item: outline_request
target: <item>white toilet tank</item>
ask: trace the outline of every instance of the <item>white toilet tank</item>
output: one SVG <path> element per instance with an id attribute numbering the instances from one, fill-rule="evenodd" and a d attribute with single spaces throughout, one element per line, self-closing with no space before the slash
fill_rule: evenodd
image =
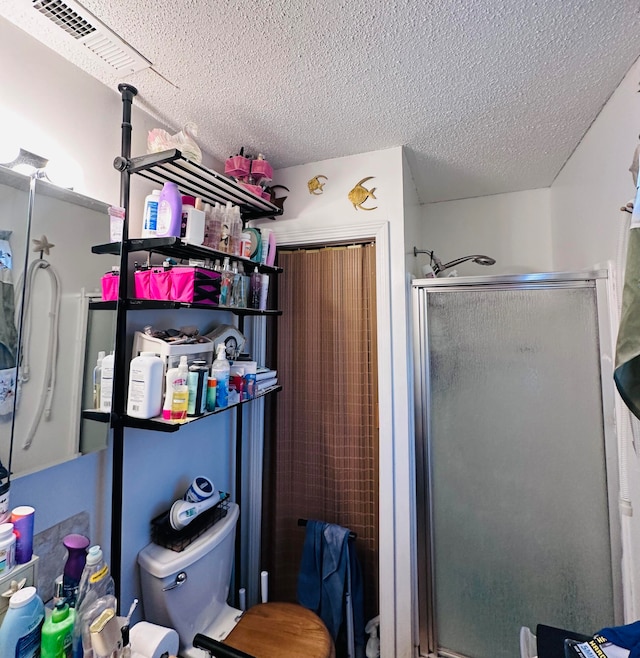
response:
<path id="1" fill-rule="evenodd" d="M 188 658 L 206 656 L 205 652 L 193 648 L 192 643 L 195 634 L 200 633 L 221 641 L 231 632 L 242 613 L 226 604 L 229 591 L 234 551 L 235 530 L 240 508 L 234 503 L 228 503 L 228 514 L 180 553 L 150 543 L 138 553 L 144 611 L 146 621 L 175 629 L 180 637 L 180 655 Z"/>

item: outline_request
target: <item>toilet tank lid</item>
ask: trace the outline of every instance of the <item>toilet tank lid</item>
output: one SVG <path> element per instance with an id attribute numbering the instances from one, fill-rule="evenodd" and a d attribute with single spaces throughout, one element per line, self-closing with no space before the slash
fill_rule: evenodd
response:
<path id="1" fill-rule="evenodd" d="M 138 553 L 137 562 L 143 570 L 158 578 L 165 578 L 185 569 L 212 550 L 235 529 L 239 513 L 239 508 L 237 504 L 229 501 L 227 515 L 215 524 L 181 552 L 176 552 L 153 543 L 149 544 Z"/>

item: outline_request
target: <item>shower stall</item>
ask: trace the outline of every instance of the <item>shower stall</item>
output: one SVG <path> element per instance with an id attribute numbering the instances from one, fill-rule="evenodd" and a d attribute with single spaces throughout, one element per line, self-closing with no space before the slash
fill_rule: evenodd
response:
<path id="1" fill-rule="evenodd" d="M 421 656 L 512 658 L 519 656 L 519 631 L 524 625 L 534 630 L 538 623 L 590 634 L 605 626 L 622 623 L 621 557 L 617 494 L 617 452 L 613 423 L 612 349 L 606 271 L 414 280 L 412 287 L 416 397 L 419 636 Z"/>

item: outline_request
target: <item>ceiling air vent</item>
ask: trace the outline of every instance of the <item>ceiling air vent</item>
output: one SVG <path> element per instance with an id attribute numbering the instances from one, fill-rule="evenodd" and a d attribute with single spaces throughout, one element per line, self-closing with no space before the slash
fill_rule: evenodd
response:
<path id="1" fill-rule="evenodd" d="M 133 48 L 110 30 L 85 8 L 77 2 L 70 0 L 32 0 L 32 6 L 56 25 L 77 40 L 82 43 L 92 52 L 116 70 L 123 73 L 140 71 L 150 67 L 151 63 Z"/>

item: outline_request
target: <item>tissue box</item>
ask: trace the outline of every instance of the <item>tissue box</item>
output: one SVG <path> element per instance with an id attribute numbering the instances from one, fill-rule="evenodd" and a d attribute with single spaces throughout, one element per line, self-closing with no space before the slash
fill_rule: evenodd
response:
<path id="1" fill-rule="evenodd" d="M 205 304 L 218 307 L 220 294 L 221 274 L 216 271 L 198 267 L 174 267 L 171 271 L 171 300 L 179 302 Z"/>

